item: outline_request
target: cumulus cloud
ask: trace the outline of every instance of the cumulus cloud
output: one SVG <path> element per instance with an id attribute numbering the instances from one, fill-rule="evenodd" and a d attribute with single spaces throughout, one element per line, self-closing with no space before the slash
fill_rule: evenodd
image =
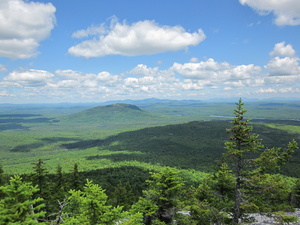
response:
<path id="1" fill-rule="evenodd" d="M 269 76 L 286 76 L 299 75 L 300 77 L 300 72 L 299 59 L 296 55 L 296 52 L 290 44 L 286 45 L 285 45 L 284 41 L 279 43 L 275 44 L 274 50 L 270 52 L 271 59 L 265 67 L 268 71 Z M 273 80 L 275 79 L 274 77 Z"/>
<path id="2" fill-rule="evenodd" d="M 150 77 L 154 76 L 159 77 L 163 77 L 167 78 L 168 77 L 172 77 L 174 74 L 174 72 L 170 70 L 160 70 L 159 67 L 153 67 L 155 68 L 147 67 L 149 66 L 142 64 L 140 64 L 125 74 L 127 74 L 137 76 L 147 77 L 151 76 Z"/>
<path id="3" fill-rule="evenodd" d="M 172 51 L 177 51 L 188 47 L 197 45 L 205 39 L 205 33 L 200 29 L 196 32 L 192 33 L 186 32 L 184 28 L 180 26 L 162 26 L 152 21 L 147 20 L 134 23 L 130 25 L 125 22 L 121 23 L 114 20 L 108 30 L 98 36 L 94 37 L 89 40 L 86 40 L 73 47 L 69 48 L 68 52 L 72 55 L 77 56 L 81 56 L 86 58 L 97 57 L 108 55 L 120 55 L 129 56 L 146 55 Z M 80 31 L 74 33 L 73 36 L 78 37 L 85 37 L 94 34 L 101 33 L 103 25 L 89 29 Z"/>
<path id="4" fill-rule="evenodd" d="M 228 80 L 245 79 L 250 78 L 254 75 L 258 74 L 262 69 L 258 66 L 254 66 L 253 64 L 247 65 L 233 66 L 226 62 L 218 63 L 211 58 L 206 61 L 185 63 L 185 64 L 174 63 L 171 69 L 182 75 L 183 77 L 193 79 L 200 79 L 217 80 L 221 81 Z"/>
<path id="5" fill-rule="evenodd" d="M 52 79 L 54 75 L 52 73 L 42 70 L 29 69 L 29 70 L 18 71 L 14 71 L 10 73 L 7 77 L 4 78 L 4 81 L 8 81 L 16 83 L 23 85 L 30 86 L 40 86 L 44 85 Z"/>
<path id="6" fill-rule="evenodd" d="M 299 59 L 297 58 L 286 57 L 282 58 L 278 57 L 274 57 L 265 67 L 267 69 L 268 69 L 270 77 L 271 76 L 287 76 L 291 75 L 300 74 L 300 70 L 299 63 L 298 64 Z"/>
<path id="7" fill-rule="evenodd" d="M 128 98 L 170 97 L 175 98 L 185 98 L 194 97 L 202 95 L 210 95 L 226 97 L 235 94 L 241 96 L 270 96 L 281 95 L 292 96 L 299 91 L 300 76 L 299 61 L 292 46 L 284 43 L 278 43 L 274 47 L 270 54 L 271 58 L 264 71 L 258 66 L 252 64 L 246 65 L 233 65 L 227 62 L 220 62 L 216 61 L 212 58 L 203 61 L 193 58 L 185 63 L 175 63 L 170 67 L 166 69 L 161 69 L 158 67 L 150 67 L 144 64 L 138 64 L 129 71 L 125 71 L 119 74 L 113 74 L 107 71 L 101 71 L 98 73 L 88 73 L 70 70 L 56 70 L 53 74 L 49 72 L 41 70 L 20 70 L 12 72 L 0 82 L 0 87 L 5 88 L 6 92 L 2 94 L 2 99 L 6 96 L 26 96 L 29 98 L 36 98 L 41 97 L 49 99 L 64 99 L 64 101 L 80 101 L 84 100 L 99 101 Z"/>
<path id="8" fill-rule="evenodd" d="M 26 59 L 37 55 L 36 49 L 39 45 L 39 42 L 48 37 L 55 24 L 55 16 L 54 14 L 56 10 L 54 6 L 50 3 L 45 4 L 37 2 L 31 2 L 20 0 L 1 0 L 0 3 L 0 57 L 6 57 L 16 59 Z"/>
<path id="9" fill-rule="evenodd" d="M 261 15 L 266 15 L 270 13 L 273 13 L 275 17 L 275 24 L 279 26 L 290 25 L 300 25 L 300 1 L 298 0 L 245 0 L 240 0 L 241 5 L 247 5 L 254 9 L 255 10 Z"/>
<path id="10" fill-rule="evenodd" d="M 296 52 L 293 48 L 291 44 L 285 45 L 285 42 L 279 42 L 281 43 L 277 43 L 274 48 L 272 52 L 270 52 L 270 56 L 273 57 L 279 56 L 280 57 L 294 57 Z"/>

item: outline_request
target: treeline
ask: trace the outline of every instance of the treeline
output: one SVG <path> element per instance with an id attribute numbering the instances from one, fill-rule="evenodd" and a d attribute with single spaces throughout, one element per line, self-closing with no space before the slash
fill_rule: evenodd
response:
<path id="1" fill-rule="evenodd" d="M 0 224 L 106 224 L 144 224 L 173 224 L 175 220 L 177 224 L 187 225 L 228 224 L 233 224 L 233 211 L 235 203 L 235 176 L 224 161 L 218 165 L 218 169 L 201 183 L 192 185 L 174 169 L 166 167 L 160 172 L 147 172 L 132 167 L 109 170 L 78 172 L 78 165 L 74 164 L 74 171 L 68 174 L 64 173 L 58 165 L 56 174 L 48 174 L 43 161 L 39 161 L 33 164 L 33 174 L 7 177 L 1 169 L 0 206 Z M 277 174 L 264 174 L 251 181 L 254 187 L 242 189 L 247 195 L 247 200 L 242 207 L 243 215 L 241 222 L 254 220 L 248 214 L 257 212 L 270 215 L 279 222 L 296 222 L 296 217 L 288 216 L 282 212 L 291 211 L 300 206 L 300 179 L 296 179 Z M 94 178 L 95 180 L 88 179 L 84 181 L 84 177 Z M 108 189 L 103 188 L 105 185 Z"/>
<path id="2" fill-rule="evenodd" d="M 73 172 L 68 174 L 63 173 L 61 166 L 57 166 L 56 174 L 49 175 L 42 159 L 33 164 L 33 173 L 21 176 L 16 175 L 8 177 L 1 168 L 0 173 L 0 224 L 91 224 L 160 225 L 169 224 L 192 225 L 223 224 L 238 224 L 253 221 L 252 213 L 266 214 L 279 224 L 298 222 L 297 217 L 284 214 L 300 206 L 300 179 L 285 176 L 278 173 L 281 167 L 288 163 L 298 148 L 297 142 L 292 140 L 284 147 L 265 147 L 257 135 L 252 133 L 251 120 L 243 118 L 246 112 L 243 108 L 243 103 L 240 99 L 236 106 L 231 128 L 226 130 L 230 138 L 225 144 L 225 151 L 220 160 L 216 164 L 212 173 L 199 183 L 192 183 L 175 169 L 170 167 L 165 167 L 160 171 L 144 171 L 134 167 L 127 167 L 79 173 L 78 163 L 74 165 Z M 83 182 L 82 176 L 91 178 Z"/>

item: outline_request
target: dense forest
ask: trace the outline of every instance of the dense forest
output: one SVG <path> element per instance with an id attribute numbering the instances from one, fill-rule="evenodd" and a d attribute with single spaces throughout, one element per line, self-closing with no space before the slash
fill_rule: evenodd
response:
<path id="1" fill-rule="evenodd" d="M 47 170 L 47 160 L 40 159 L 31 164 L 31 172 L 17 175 L 8 174 L 0 167 L 0 224 L 145 224 L 180 224 L 184 225 L 203 224 L 236 224 L 253 222 L 253 213 L 265 214 L 279 224 L 296 223 L 299 218 L 286 214 L 300 207 L 300 167 L 298 145 L 299 135 L 289 132 L 280 132 L 276 129 L 250 120 L 245 115 L 244 103 L 240 99 L 234 110 L 234 118 L 230 121 L 196 121 L 182 124 L 148 128 L 123 132 L 100 139 L 76 140 L 60 144 L 63 149 L 70 150 L 96 148 L 99 153 L 85 157 L 88 162 L 108 159 L 119 162 L 134 161 L 147 163 L 155 161 L 161 169 L 146 168 L 130 163 L 117 167 L 80 171 L 80 163 L 74 163 L 71 172 L 64 172 L 62 165 L 57 165 L 54 173 Z M 16 153 L 42 147 L 31 145 L 24 145 L 9 150 Z M 201 171 L 207 172 L 197 179 L 191 177 L 192 172 Z M 117 154 L 104 155 L 99 152 L 108 150 Z M 54 138 L 48 138 L 48 143 L 59 141 Z"/>

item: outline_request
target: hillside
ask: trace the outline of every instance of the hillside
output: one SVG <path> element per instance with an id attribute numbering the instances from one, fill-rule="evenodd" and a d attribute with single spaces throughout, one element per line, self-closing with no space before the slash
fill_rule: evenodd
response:
<path id="1" fill-rule="evenodd" d="M 60 118 L 60 122 L 69 122 L 73 123 L 76 122 L 80 123 L 97 124 L 103 127 L 108 126 L 115 125 L 148 124 L 157 125 L 162 124 L 166 124 L 166 122 L 182 121 L 187 120 L 176 116 L 165 115 L 146 111 L 141 109 L 136 105 L 121 103 L 117 103 L 104 106 L 99 106 L 88 109 L 81 112 L 76 113 L 66 116 Z"/>
<path id="2" fill-rule="evenodd" d="M 125 132 L 102 139 L 97 139 L 74 142 L 60 145 L 68 150 L 98 148 L 98 154 L 85 158 L 95 162 L 107 159 L 113 162 L 132 161 L 176 167 L 182 169 L 193 169 L 207 172 L 212 171 L 212 169 L 221 158 L 224 151 L 224 144 L 228 139 L 228 134 L 224 131 L 232 125 L 227 121 L 211 121 L 201 122 L 196 121 L 188 123 L 148 128 L 132 131 Z M 300 142 L 299 135 L 286 132 L 278 129 L 274 129 L 260 124 L 254 124 L 254 132 L 260 135 L 263 140 L 263 144 L 267 147 L 285 147 L 288 142 L 294 139 Z M 283 172 L 288 175 L 298 177 L 300 169 L 299 152 L 296 152 L 288 165 L 284 168 Z M 102 152 L 108 151 L 112 153 L 108 155 L 103 155 Z"/>

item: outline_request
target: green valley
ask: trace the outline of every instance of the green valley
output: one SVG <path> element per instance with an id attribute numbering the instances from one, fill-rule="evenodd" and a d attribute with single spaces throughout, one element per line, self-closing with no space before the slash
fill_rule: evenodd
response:
<path id="1" fill-rule="evenodd" d="M 232 109 L 234 105 L 230 103 L 209 103 L 189 101 L 152 101 L 137 102 L 139 105 L 124 102 L 105 105 L 44 105 L 37 106 L 15 105 L 3 106 L 0 111 L 0 164 L 4 172 L 1 176 L 1 182 L 7 183 L 10 176 L 16 173 L 22 177 L 13 177 L 11 182 L 31 181 L 38 186 L 46 199 L 47 216 L 57 210 L 57 206 L 52 206 L 57 199 L 51 198 L 47 193 L 60 188 L 55 198 L 63 199 L 69 189 L 82 190 L 87 187 L 99 190 L 85 179 L 88 179 L 103 188 L 108 196 L 107 204 L 111 204 L 116 208 L 120 203 L 125 211 L 133 207 L 145 207 L 142 197 L 150 187 L 148 195 L 155 199 L 152 192 L 157 189 L 160 182 L 167 182 L 165 175 L 172 176 L 180 186 L 186 185 L 185 199 L 192 195 L 197 207 L 189 205 L 184 209 L 195 210 L 196 216 L 208 210 L 206 203 L 217 210 L 224 204 L 232 205 L 233 178 L 222 157 L 226 153 L 225 144 L 230 138 L 227 129 L 232 126 Z M 293 139 L 300 144 L 299 103 L 249 103 L 249 115 L 246 119 L 252 118 L 253 132 L 259 135 L 263 145 L 271 149 L 269 154 L 278 155 Z M 290 205 L 286 205 L 288 196 L 294 196 L 297 178 L 300 178 L 300 151 L 296 150 L 286 164 L 282 163 L 281 169 L 274 174 L 252 174 L 254 184 L 263 187 L 270 186 L 270 182 L 279 186 L 269 191 L 282 194 L 279 207 L 270 209 L 259 201 L 251 199 L 262 211 L 273 210 L 291 210 Z M 43 185 L 48 185 L 47 192 L 41 190 Z M 266 198 L 267 193 L 261 192 L 261 199 Z M 259 154 L 254 152 L 250 157 L 259 157 Z M 284 184 L 288 195 L 281 189 Z M 222 194 L 218 197 L 214 195 L 216 191 Z M 201 189 L 210 194 L 204 196 Z M 153 179 L 159 182 L 153 186 Z M 261 178 L 265 183 L 258 183 Z M 221 218 L 224 223 L 227 218 Z M 221 203 L 225 199 L 229 201 Z"/>

